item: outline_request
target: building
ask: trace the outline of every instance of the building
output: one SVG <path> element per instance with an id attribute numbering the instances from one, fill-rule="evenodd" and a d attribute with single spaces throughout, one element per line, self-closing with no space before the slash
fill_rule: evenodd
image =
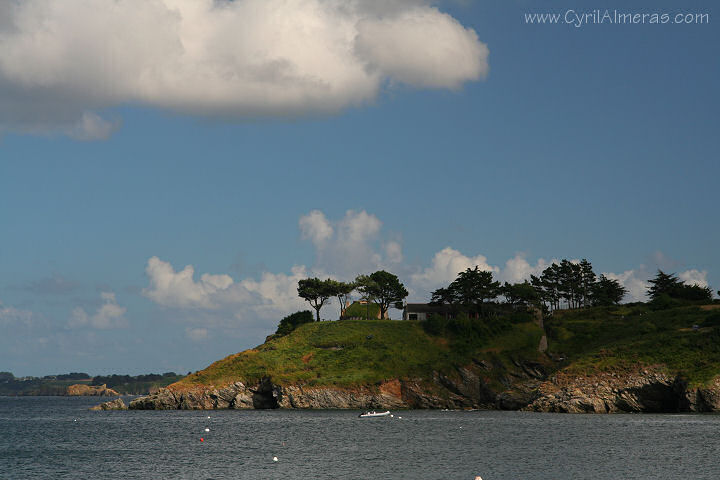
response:
<path id="1" fill-rule="evenodd" d="M 403 311 L 403 320 L 411 320 L 424 321 L 432 314 L 439 314 L 445 316 L 452 315 L 451 306 L 447 305 L 435 305 L 420 303 L 407 303 Z"/>

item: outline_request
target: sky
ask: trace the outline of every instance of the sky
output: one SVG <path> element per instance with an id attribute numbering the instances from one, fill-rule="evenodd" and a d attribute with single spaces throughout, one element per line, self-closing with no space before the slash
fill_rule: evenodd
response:
<path id="1" fill-rule="evenodd" d="M 310 306 L 296 296 L 297 280 L 315 275 L 346 280 L 383 268 L 397 274 L 410 292 L 409 301 L 426 302 L 431 291 L 452 281 L 458 272 L 478 264 L 502 281 L 521 281 L 559 259 L 590 259 L 596 272 L 619 280 L 631 291 L 624 301 L 643 300 L 648 279 L 660 268 L 690 282 L 720 289 L 718 198 L 720 126 L 720 10 L 714 2 L 465 1 L 285 0 L 10 0 L 0 6 L 0 370 L 36 376 L 78 371 L 92 374 L 196 371 L 227 355 L 261 344 L 285 315 Z M 610 23 L 600 18 L 607 13 L 668 14 L 667 23 Z M 557 24 L 531 24 L 526 14 L 559 13 Z M 336 303 L 323 308 L 323 319 L 338 318 Z M 705 22 L 676 23 L 695 14 L 708 14 Z"/>

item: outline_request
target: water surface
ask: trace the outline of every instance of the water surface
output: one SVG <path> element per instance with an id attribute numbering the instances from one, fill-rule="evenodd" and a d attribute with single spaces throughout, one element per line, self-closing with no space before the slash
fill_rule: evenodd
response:
<path id="1" fill-rule="evenodd" d="M 484 480 L 513 479 L 671 479 L 696 480 L 720 478 L 719 447 L 720 415 L 575 415 L 482 411 L 470 412 L 396 411 L 393 418 L 359 419 L 354 411 L 127 411 L 93 412 L 86 410 L 99 399 L 63 397 L 0 397 L 0 479 L 79 479 L 83 478 L 144 479 L 471 479 L 480 474 Z"/>

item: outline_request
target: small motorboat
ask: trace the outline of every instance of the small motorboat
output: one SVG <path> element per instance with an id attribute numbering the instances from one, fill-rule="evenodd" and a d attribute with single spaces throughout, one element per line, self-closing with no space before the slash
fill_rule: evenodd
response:
<path id="1" fill-rule="evenodd" d="M 360 418 L 378 417 L 382 417 L 390 415 L 390 411 L 380 412 L 373 411 L 369 411 L 359 415 Z"/>

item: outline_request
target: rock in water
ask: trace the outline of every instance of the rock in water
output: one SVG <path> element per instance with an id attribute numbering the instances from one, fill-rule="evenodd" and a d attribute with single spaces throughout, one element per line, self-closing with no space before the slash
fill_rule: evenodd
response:
<path id="1" fill-rule="evenodd" d="M 120 397 L 119 399 L 112 400 L 90 408 L 90 410 L 96 411 L 113 410 L 127 410 L 128 408 Z"/>
<path id="2" fill-rule="evenodd" d="M 100 385 L 99 386 L 80 384 L 67 386 L 66 394 L 70 396 L 119 396 L 120 394 L 116 391 L 107 387 L 106 384 Z"/>

